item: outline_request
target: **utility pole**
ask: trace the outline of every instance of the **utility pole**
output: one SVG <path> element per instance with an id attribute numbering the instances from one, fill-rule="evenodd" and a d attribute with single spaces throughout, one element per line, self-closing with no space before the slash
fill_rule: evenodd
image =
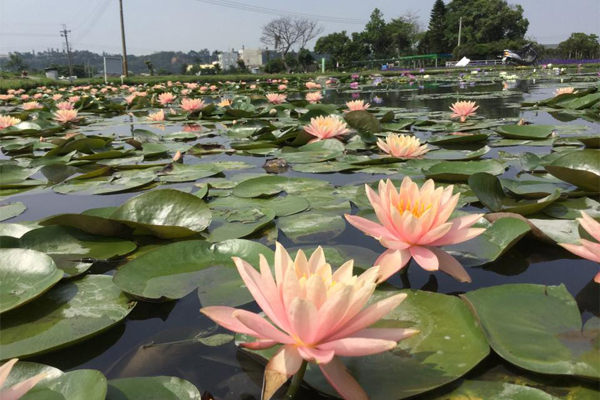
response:
<path id="1" fill-rule="evenodd" d="M 462 17 L 460 17 L 459 20 L 459 27 L 458 42 L 458 46 L 462 45 L 461 44 L 461 40 L 462 26 Z"/>
<path id="2" fill-rule="evenodd" d="M 126 49 L 125 30 L 124 26 L 123 7 L 122 0 L 119 0 L 120 12 L 121 34 L 122 41 L 123 63 L 123 75 L 128 78 L 128 69 L 127 54 Z"/>
<path id="3" fill-rule="evenodd" d="M 73 81 L 72 77 L 73 75 L 73 71 L 71 55 L 68 39 L 68 35 L 71 31 L 66 29 L 66 24 L 63 24 L 63 29 L 61 32 L 61 36 L 65 38 L 68 59 L 69 71 L 69 79 L 72 85 Z"/>

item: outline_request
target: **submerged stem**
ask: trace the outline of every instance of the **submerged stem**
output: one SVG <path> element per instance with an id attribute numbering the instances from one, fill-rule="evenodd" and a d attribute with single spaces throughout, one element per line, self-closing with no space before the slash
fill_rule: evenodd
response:
<path id="1" fill-rule="evenodd" d="M 285 400 L 293 400 L 296 396 L 302 382 L 307 366 L 307 361 L 304 359 L 297 373 L 293 377 L 290 385 L 284 397 Z"/>

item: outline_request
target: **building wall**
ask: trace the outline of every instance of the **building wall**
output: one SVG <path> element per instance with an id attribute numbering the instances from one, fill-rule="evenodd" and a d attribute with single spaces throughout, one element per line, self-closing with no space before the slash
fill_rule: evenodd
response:
<path id="1" fill-rule="evenodd" d="M 218 60 L 220 65 L 223 71 L 224 70 L 225 71 L 233 67 L 234 68 L 238 67 L 237 66 L 238 54 L 237 52 L 224 52 L 220 54 L 219 53 Z"/>

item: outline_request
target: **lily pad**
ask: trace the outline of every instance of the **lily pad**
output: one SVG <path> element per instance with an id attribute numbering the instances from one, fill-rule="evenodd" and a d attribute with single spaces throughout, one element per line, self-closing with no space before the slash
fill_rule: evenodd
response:
<path id="1" fill-rule="evenodd" d="M 263 255 L 272 261 L 273 251 L 261 244 L 245 240 L 235 239 L 213 244 L 203 241 L 187 241 L 175 243 L 160 247 L 141 256 L 126 264 L 117 271 L 113 278 L 116 285 L 126 292 L 144 299 L 163 300 L 173 300 L 183 297 L 199 287 L 204 280 L 205 275 L 211 273 L 208 268 L 217 266 L 234 267 L 231 257 L 235 256 L 244 259 L 252 265 L 258 266 L 259 253 Z"/>
<path id="2" fill-rule="evenodd" d="M 44 293 L 57 283 L 63 276 L 63 272 L 57 268 L 52 258 L 43 253 L 36 251 L 24 249 L 0 249 L 0 280 L 2 284 L 0 287 L 0 313 L 2 313 L 23 305 L 35 299 Z"/>
<path id="3" fill-rule="evenodd" d="M 595 150 L 590 149 L 586 150 L 571 152 L 555 160 L 550 164 L 545 166 L 546 171 L 558 178 L 586 190 L 596 192 L 600 192 L 600 150 Z"/>
<path id="4" fill-rule="evenodd" d="M 437 396 L 433 395 L 424 397 L 424 400 L 457 400 L 466 399 L 505 400 L 559 400 L 559 398 L 550 395 L 542 390 L 522 385 L 518 385 L 502 382 L 497 382 L 470 380 L 466 380 L 456 389 L 442 396 Z"/>
<path id="5" fill-rule="evenodd" d="M 311 212 L 307 212 L 286 217 L 279 218 L 278 222 L 278 226 L 288 238 L 295 243 L 322 242 L 332 239 L 340 235 L 345 229 L 345 221 L 340 215 L 329 213 Z"/>
<path id="6" fill-rule="evenodd" d="M 505 138 L 516 139 L 523 139 L 538 140 L 545 139 L 551 136 L 555 128 L 554 126 L 550 125 L 504 125 L 496 128 L 496 132 Z"/>
<path id="7" fill-rule="evenodd" d="M 24 306 L 18 311 L 3 315 L 0 331 L 1 359 L 24 358 L 62 348 L 82 341 L 102 332 L 118 323 L 126 317 L 135 305 L 112 282 L 109 276 L 90 275 L 76 281 L 65 281 L 55 286 L 41 298 Z"/>
<path id="8" fill-rule="evenodd" d="M 107 380 L 101 372 L 96 370 L 83 369 L 64 373 L 61 375 L 51 379 L 44 379 L 22 397 L 21 400 L 65 399 L 74 400 L 105 400 L 107 389 Z"/>
<path id="9" fill-rule="evenodd" d="M 196 196 L 176 190 L 166 189 L 148 192 L 130 199 L 119 207 L 111 214 L 110 218 L 119 221 L 136 229 L 136 233 L 143 234 L 149 234 L 166 239 L 190 236 L 207 228 L 211 220 L 211 212 L 204 202 Z"/>
<path id="10" fill-rule="evenodd" d="M 4 221 L 12 218 L 21 214 L 26 211 L 27 207 L 21 202 L 17 202 L 4 205 L 0 205 L 0 221 Z"/>
<path id="11" fill-rule="evenodd" d="M 259 177 L 246 180 L 237 185 L 233 190 L 233 194 L 238 197 L 249 198 L 274 195 L 283 192 L 290 194 L 299 193 L 311 189 L 328 186 L 328 182 L 316 179 L 304 178 L 295 178 L 269 175 Z"/>
<path id="12" fill-rule="evenodd" d="M 154 376 L 152 377 L 142 377 L 115 379 L 108 382 L 108 391 L 106 396 L 106 400 L 201 400 L 201 394 L 195 386 L 186 380 L 174 377 L 160 376 Z"/>
<path id="13" fill-rule="evenodd" d="M 485 172 L 494 175 L 499 175 L 503 173 L 505 169 L 503 164 L 495 160 L 482 160 L 480 161 L 446 161 L 438 163 L 422 171 L 425 176 L 436 181 L 461 182 L 467 182 L 470 176 L 477 173 Z"/>
<path id="14" fill-rule="evenodd" d="M 563 285 L 553 286 L 526 284 L 509 284 L 475 290 L 461 296 L 470 306 L 483 328 L 486 338 L 494 350 L 506 360 L 524 369 L 545 374 L 570 375 L 596 380 L 600 379 L 600 365 L 598 361 L 598 342 L 600 338 L 599 324 L 593 318 L 582 328 L 582 320 L 576 301 Z"/>

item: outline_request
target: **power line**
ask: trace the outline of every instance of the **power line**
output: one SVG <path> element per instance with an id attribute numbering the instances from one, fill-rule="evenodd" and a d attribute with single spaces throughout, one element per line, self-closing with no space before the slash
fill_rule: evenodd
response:
<path id="1" fill-rule="evenodd" d="M 333 17 L 297 12 L 287 11 L 276 9 L 256 6 L 225 0 L 196 0 L 196 1 L 214 5 L 252 12 L 263 14 L 287 17 L 299 17 L 322 22 L 353 24 L 364 24 L 369 21 L 355 18 Z"/>
<path id="2" fill-rule="evenodd" d="M 68 35 L 71 31 L 66 29 L 66 25 L 64 23 L 63 25 L 63 29 L 61 32 L 61 36 L 65 38 L 67 54 L 68 56 L 69 72 L 70 74 L 69 79 L 72 85 L 73 81 L 73 71 L 71 55 L 68 39 Z"/>
<path id="3" fill-rule="evenodd" d="M 0 36 L 7 36 L 28 37 L 51 37 L 55 38 L 57 36 L 54 34 L 44 34 L 28 33 L 8 32 L 0 32 Z"/>

